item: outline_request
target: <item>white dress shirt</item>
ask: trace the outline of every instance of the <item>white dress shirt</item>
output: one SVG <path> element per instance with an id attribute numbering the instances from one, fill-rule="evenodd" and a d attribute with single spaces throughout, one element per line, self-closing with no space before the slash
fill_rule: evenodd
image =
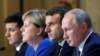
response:
<path id="1" fill-rule="evenodd" d="M 16 47 L 16 51 L 20 51 L 21 47 L 24 43 L 23 42 L 21 43 Z"/>

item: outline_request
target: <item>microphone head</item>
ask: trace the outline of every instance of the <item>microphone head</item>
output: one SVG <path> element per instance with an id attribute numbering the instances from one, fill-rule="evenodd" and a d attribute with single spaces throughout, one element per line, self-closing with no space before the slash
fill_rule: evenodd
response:
<path id="1" fill-rule="evenodd" d="M 5 47 L 3 45 L 1 48 L 0 46 L 0 51 L 4 51 L 5 49 Z"/>

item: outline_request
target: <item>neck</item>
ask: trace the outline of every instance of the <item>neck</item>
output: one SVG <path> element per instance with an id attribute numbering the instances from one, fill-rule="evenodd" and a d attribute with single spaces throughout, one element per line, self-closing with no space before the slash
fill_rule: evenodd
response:
<path id="1" fill-rule="evenodd" d="M 42 39 L 42 37 L 37 37 L 33 43 L 33 46 L 39 45 L 38 44 Z"/>
<path id="2" fill-rule="evenodd" d="M 41 40 L 44 39 L 40 36 L 36 37 L 28 44 L 30 45 L 34 48 L 36 48 Z"/>
<path id="3" fill-rule="evenodd" d="M 62 39 L 64 38 L 60 37 L 57 42 L 60 43 L 64 40 Z"/>
<path id="4" fill-rule="evenodd" d="M 19 42 L 13 45 L 16 47 L 22 43 L 22 41 Z"/>

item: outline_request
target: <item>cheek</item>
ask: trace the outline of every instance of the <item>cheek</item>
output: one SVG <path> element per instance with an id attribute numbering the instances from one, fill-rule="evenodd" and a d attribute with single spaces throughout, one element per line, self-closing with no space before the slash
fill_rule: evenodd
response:
<path id="1" fill-rule="evenodd" d="M 63 31 L 61 27 L 57 26 L 53 26 L 55 27 L 52 27 L 52 31 L 57 33 L 59 33 L 57 32 L 62 33 L 62 31 Z"/>
<path id="2" fill-rule="evenodd" d="M 79 38 L 81 37 L 78 35 L 81 35 L 77 32 L 73 32 L 72 36 L 72 40 L 75 46 L 78 46 L 79 43 L 77 43 L 81 40 Z"/>
<path id="3" fill-rule="evenodd" d="M 23 37 L 23 41 L 27 41 L 25 40 L 30 41 L 34 36 L 35 38 L 36 32 L 37 31 L 31 28 L 30 29 L 26 29 L 24 34 Z"/>
<path id="4" fill-rule="evenodd" d="M 33 29 L 31 28 L 26 28 L 24 32 L 24 35 L 31 35 L 33 33 Z"/>
<path id="5" fill-rule="evenodd" d="M 28 37 L 30 37 L 32 35 L 33 31 L 31 29 L 27 29 L 26 28 L 25 33 L 24 35 Z"/>
<path id="6" fill-rule="evenodd" d="M 56 28 L 55 27 L 51 27 L 51 32 L 57 31 L 56 30 Z"/>
<path id="7" fill-rule="evenodd" d="M 13 37 L 20 38 L 22 37 L 22 34 L 19 30 L 17 33 L 16 31 L 13 35 L 12 33 Z"/>
<path id="8" fill-rule="evenodd" d="M 56 32 L 59 37 L 63 37 L 63 33 L 64 33 L 62 29 L 60 28 L 56 30 Z"/>
<path id="9" fill-rule="evenodd" d="M 11 37 L 14 38 L 19 36 L 19 33 L 17 32 L 13 32 L 12 34 L 11 32 Z"/>
<path id="10" fill-rule="evenodd" d="M 31 30 L 27 28 L 26 29 L 25 27 L 24 32 L 22 32 L 23 38 L 24 39 L 26 39 L 30 36 Z"/>
<path id="11" fill-rule="evenodd" d="M 72 41 L 74 41 L 74 39 L 76 35 L 74 31 L 72 30 L 68 31 L 67 30 L 66 34 L 68 38 Z"/>

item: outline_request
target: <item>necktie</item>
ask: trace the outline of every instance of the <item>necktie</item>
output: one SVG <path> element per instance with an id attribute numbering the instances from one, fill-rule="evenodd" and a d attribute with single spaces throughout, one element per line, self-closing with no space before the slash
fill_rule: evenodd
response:
<path id="1" fill-rule="evenodd" d="M 58 56 L 60 53 L 61 46 L 59 45 L 58 44 L 56 55 Z"/>
<path id="2" fill-rule="evenodd" d="M 77 56 L 80 56 L 80 52 L 78 48 L 77 51 Z"/>
<path id="3" fill-rule="evenodd" d="M 18 51 L 16 51 L 15 54 L 15 56 L 18 56 Z"/>

